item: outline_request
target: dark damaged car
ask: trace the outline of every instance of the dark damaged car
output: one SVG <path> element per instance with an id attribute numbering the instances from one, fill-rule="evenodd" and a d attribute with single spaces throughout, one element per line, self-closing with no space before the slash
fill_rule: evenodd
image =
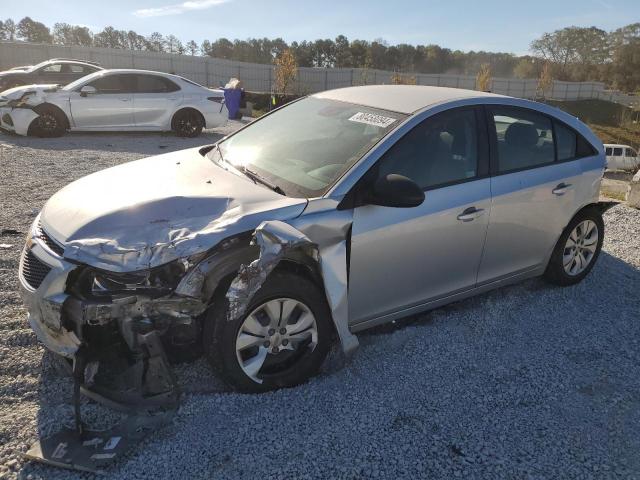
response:
<path id="1" fill-rule="evenodd" d="M 413 86 L 366 86 L 324 92 L 290 103 L 211 146 L 177 152 L 125 164 L 82 178 L 59 191 L 47 202 L 32 227 L 21 261 L 19 275 L 30 323 L 40 340 L 52 351 L 73 363 L 85 394 L 122 405 L 175 402 L 178 392 L 168 361 L 204 353 L 215 371 L 236 390 L 256 392 L 299 384 L 317 372 L 335 338 L 347 356 L 357 348 L 357 331 L 541 274 L 551 282 L 567 286 L 581 281 L 595 264 L 604 237 L 599 187 L 605 163 L 603 145 L 582 122 L 552 107 L 518 99 L 466 90 Z"/>
<path id="2" fill-rule="evenodd" d="M 97 63 L 88 61 L 69 59 L 60 59 L 56 58 L 45 61 L 33 66 L 20 67 L 0 72 L 0 92 L 17 86 L 39 84 L 50 84 L 65 85 L 85 76 L 103 69 Z"/>

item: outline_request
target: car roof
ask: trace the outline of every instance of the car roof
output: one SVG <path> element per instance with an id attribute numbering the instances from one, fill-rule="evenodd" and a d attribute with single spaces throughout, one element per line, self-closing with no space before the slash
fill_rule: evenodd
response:
<path id="1" fill-rule="evenodd" d="M 158 75 L 171 78 L 178 79 L 183 79 L 179 75 L 168 73 L 156 71 L 147 70 L 139 69 L 106 69 L 101 72 L 103 74 L 117 73 L 122 74 L 143 74 Z"/>
<path id="2" fill-rule="evenodd" d="M 496 98 L 505 98 L 504 96 L 490 93 L 456 88 L 412 85 L 372 85 L 366 86 L 350 87 L 326 91 L 311 95 L 315 97 L 342 101 L 406 114 L 410 114 L 433 104 L 462 99 L 491 97 Z"/>
<path id="3" fill-rule="evenodd" d="M 632 148 L 631 146 L 624 144 L 604 144 L 605 147 L 615 147 Z"/>

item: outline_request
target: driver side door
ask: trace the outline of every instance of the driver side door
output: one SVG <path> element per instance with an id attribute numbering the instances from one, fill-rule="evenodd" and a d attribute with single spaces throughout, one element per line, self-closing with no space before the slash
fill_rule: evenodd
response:
<path id="1" fill-rule="evenodd" d="M 405 135 L 388 150 L 369 173 L 374 180 L 390 173 L 405 175 L 425 190 L 425 200 L 420 206 L 409 208 L 395 208 L 363 203 L 354 209 L 350 261 L 349 300 L 351 325 L 386 317 L 474 287 L 476 280 L 486 234 L 491 204 L 490 180 L 488 176 L 488 147 L 484 117 L 481 110 L 470 106 L 445 111 L 428 118 Z"/>
<path id="2" fill-rule="evenodd" d="M 133 90 L 130 75 L 124 74 L 113 74 L 101 76 L 82 86 L 90 86 L 96 89 L 95 93 L 85 94 L 81 93 L 79 88 L 70 95 L 71 112 L 75 126 L 79 128 L 94 129 L 114 129 L 134 127 L 133 100 Z"/>

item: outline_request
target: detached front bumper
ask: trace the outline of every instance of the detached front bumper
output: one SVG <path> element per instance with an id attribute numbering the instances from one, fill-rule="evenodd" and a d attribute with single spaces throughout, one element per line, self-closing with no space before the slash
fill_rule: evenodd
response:
<path id="1" fill-rule="evenodd" d="M 29 311 L 28 320 L 38 339 L 51 351 L 69 360 L 83 365 L 81 389 L 85 395 L 115 408 L 130 409 L 176 405 L 179 398 L 179 390 L 165 353 L 161 335 L 176 327 L 189 329 L 193 324 L 195 317 L 204 311 L 204 306 L 199 300 L 186 298 L 166 298 L 154 299 L 133 295 L 117 298 L 80 298 L 71 294 L 68 283 L 73 284 L 84 267 L 68 262 L 50 248 L 51 238 L 47 242 L 32 232 L 21 257 L 19 275 L 21 296 Z"/>
<path id="2" fill-rule="evenodd" d="M 30 108 L 23 108 L 1 107 L 0 110 L 0 128 L 7 131 L 20 135 L 27 136 L 30 124 L 40 115 Z"/>

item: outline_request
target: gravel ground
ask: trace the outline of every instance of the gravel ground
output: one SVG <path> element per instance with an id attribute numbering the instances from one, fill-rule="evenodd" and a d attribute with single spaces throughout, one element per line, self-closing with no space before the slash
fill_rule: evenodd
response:
<path id="1" fill-rule="evenodd" d="M 377 478 L 640 478 L 640 211 L 618 205 L 607 213 L 604 251 L 590 276 L 578 286 L 561 289 L 533 279 L 360 335 L 361 346 L 353 361 L 343 368 L 326 373 L 297 388 L 259 395 L 240 395 L 222 392 L 201 361 L 176 369 L 186 391 L 180 410 L 169 426 L 152 436 L 108 472 L 111 478 Z M 30 139 L 0 135 L 0 228 L 20 231 L 19 235 L 1 235 L 0 260 L 0 478 L 38 478 L 75 479 L 89 476 L 23 461 L 21 455 L 38 434 L 46 434 L 71 421 L 71 383 L 58 372 L 30 330 L 17 291 L 16 269 L 24 236 L 34 216 L 51 194 L 68 182 L 96 170 L 150 155 L 212 142 L 224 131 L 213 131 L 194 141 L 159 135 L 72 135 L 56 140 Z M 91 404 L 84 410 L 89 420 L 100 426 L 114 419 L 101 408 Z"/>

